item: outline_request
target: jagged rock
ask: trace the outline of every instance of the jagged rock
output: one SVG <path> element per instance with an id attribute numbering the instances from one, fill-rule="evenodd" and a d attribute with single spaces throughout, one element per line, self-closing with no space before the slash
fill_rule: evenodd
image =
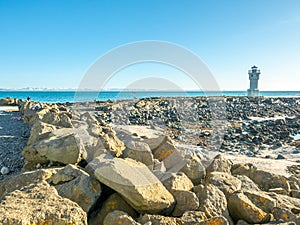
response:
<path id="1" fill-rule="evenodd" d="M 50 106 L 49 108 L 48 105 L 41 103 L 34 102 L 28 101 L 24 101 L 26 102 L 22 102 L 19 106 L 19 110 L 20 112 L 23 116 L 23 120 L 24 122 L 30 124 L 28 125 L 32 125 L 39 120 L 38 119 L 37 113 L 39 112 L 39 110 L 35 110 L 33 109 L 37 107 L 35 106 L 39 106 L 40 109 L 46 108 L 49 110 Z"/>
<path id="2" fill-rule="evenodd" d="M 180 148 L 176 148 L 172 154 L 171 154 L 161 162 L 165 164 L 164 165 L 165 167 L 168 172 L 177 172 L 181 170 L 186 164 L 188 161 L 188 159 L 186 159 L 187 155 L 186 153 L 185 155 L 185 149 Z"/>
<path id="3" fill-rule="evenodd" d="M 160 178 L 160 179 L 165 187 L 166 187 L 168 191 L 172 192 L 174 190 L 183 190 L 190 191 L 193 187 L 194 186 L 191 180 L 182 172 L 178 172 L 176 173 L 164 173 Z"/>
<path id="4" fill-rule="evenodd" d="M 129 141 L 126 145 L 127 148 L 124 153 L 125 157 L 128 157 L 135 160 L 143 163 L 148 166 L 151 165 L 153 165 L 154 161 L 154 159 L 150 148 L 148 144 L 143 142 L 141 142 Z"/>
<path id="5" fill-rule="evenodd" d="M 95 179 L 91 178 L 89 174 L 79 169 L 73 165 L 68 165 L 60 170 L 49 179 L 48 182 L 54 184 L 60 196 L 67 198 L 77 203 L 85 212 L 89 212 L 89 211 L 94 205 L 100 196 L 101 194 L 101 186 L 99 182 Z"/>
<path id="6" fill-rule="evenodd" d="M 263 191 L 257 192 L 259 191 L 252 191 L 246 190 L 242 192 L 253 202 L 251 203 L 253 203 L 259 208 L 268 213 L 271 213 L 272 209 L 276 206 L 276 200 L 272 198 L 268 195 L 262 192 Z"/>
<path id="7" fill-rule="evenodd" d="M 291 197 L 290 196 L 282 195 L 274 193 L 268 193 L 268 195 L 272 198 L 276 200 L 276 206 L 279 208 L 290 210 L 292 212 L 296 214 L 299 214 L 300 212 L 300 199 Z"/>
<path id="8" fill-rule="evenodd" d="M 149 169 L 146 165 L 135 161 L 131 159 L 111 158 L 108 156 L 102 156 L 104 157 L 99 157 L 89 166 L 93 167 L 95 177 L 102 183 L 113 189 L 121 195 L 133 208 L 139 212 L 154 213 L 169 213 L 173 209 L 175 201 L 173 197 Z"/>
<path id="9" fill-rule="evenodd" d="M 87 214 L 75 203 L 58 195 L 56 190 L 53 186 L 52 188 L 47 182 L 43 181 L 40 183 L 27 186 L 22 189 L 14 191 L 6 195 L 4 199 L 0 203 L 0 224 L 6 225 L 13 224 L 49 224 L 47 223 L 64 225 L 73 224 L 87 225 Z"/>
<path id="10" fill-rule="evenodd" d="M 105 218 L 103 224 L 108 225 L 114 225 L 118 224 L 127 225 L 141 225 L 141 224 L 132 219 L 127 213 L 121 211 L 115 210 L 117 211 L 110 212 Z"/>
<path id="11" fill-rule="evenodd" d="M 195 193 L 185 190 L 174 190 L 171 192 L 174 197 L 176 201 L 176 205 L 173 212 L 172 211 L 172 216 L 177 216 L 175 217 L 182 216 L 184 212 L 189 211 L 197 210 L 199 206 L 199 200 Z"/>
<path id="12" fill-rule="evenodd" d="M 278 221 L 289 222 L 293 222 L 297 224 L 298 225 L 300 224 L 300 217 L 298 216 L 297 216 L 288 209 L 276 207 L 272 210 L 272 213 L 274 217 L 274 219 Z"/>
<path id="13" fill-rule="evenodd" d="M 251 165 L 243 164 L 245 165 L 240 165 L 235 168 L 232 172 L 232 174 L 237 175 L 243 175 L 247 176 L 257 184 L 261 190 L 265 191 L 269 191 L 269 189 L 277 188 L 281 188 L 284 189 L 286 194 L 288 194 L 290 190 L 290 188 L 289 183 L 287 178 L 281 175 L 273 174 L 262 170 L 258 170 L 255 168 L 251 167 Z"/>
<path id="14" fill-rule="evenodd" d="M 101 124 L 99 122 L 94 116 L 87 112 L 81 115 L 80 116 L 80 120 L 85 122 L 87 125 L 87 130 L 90 135 L 94 137 L 98 138 L 99 143 L 101 143 L 103 147 L 107 150 L 113 155 L 118 157 L 122 155 L 122 153 L 125 148 L 125 146 L 123 142 L 117 137 L 115 132 L 112 128 L 108 126 L 104 126 Z"/>
<path id="15" fill-rule="evenodd" d="M 176 149 L 176 147 L 174 141 L 168 136 L 161 136 L 161 137 L 144 140 L 144 142 L 148 144 L 153 153 L 154 157 L 155 158 L 161 161 L 165 159 L 173 153 Z"/>
<path id="16" fill-rule="evenodd" d="M 153 163 L 154 161 L 153 165 L 148 166 L 148 168 L 152 170 L 154 174 L 158 174 L 156 175 L 161 174 L 159 175 L 166 173 L 167 169 L 166 169 L 164 161 L 160 161 L 156 159 L 154 159 Z"/>
<path id="17" fill-rule="evenodd" d="M 103 224 L 103 221 L 107 214 L 116 210 L 122 211 L 126 213 L 130 216 L 134 218 L 136 218 L 138 215 L 134 209 L 117 193 L 114 193 L 104 202 L 100 210 L 93 215 L 89 221 L 89 225 L 94 225 Z"/>
<path id="18" fill-rule="evenodd" d="M 53 131 L 57 129 L 54 125 L 49 124 L 41 122 L 42 121 L 36 121 L 31 128 L 31 130 L 29 138 L 27 144 L 27 146 L 30 146 L 44 139 L 48 138 Z"/>
<path id="19" fill-rule="evenodd" d="M 217 155 L 211 163 L 206 169 L 206 173 L 209 174 L 211 172 L 218 172 L 231 173 L 231 170 L 232 162 L 227 159 L 226 159 L 221 155 Z"/>
<path id="20" fill-rule="evenodd" d="M 227 201 L 225 196 L 223 192 L 221 191 L 215 186 L 211 184 L 205 185 L 207 186 L 201 185 L 197 186 L 193 189 L 197 196 L 199 200 L 199 210 L 205 212 L 205 214 L 207 218 L 211 218 L 222 215 L 223 216 L 232 224 L 232 220 L 229 215 L 229 212 L 227 206 Z"/>
<path id="21" fill-rule="evenodd" d="M 230 213 L 230 214 L 234 220 L 243 220 L 251 224 L 260 223 L 265 223 L 269 221 L 270 219 L 270 215 L 254 205 L 249 199 L 247 196 L 242 193 L 237 192 L 231 195 L 228 200 L 228 206 Z"/>
<path id="22" fill-rule="evenodd" d="M 0 106 L 18 106 L 19 102 L 19 99 L 13 98 L 2 98 L 4 99 L 0 99 Z"/>
<path id="23" fill-rule="evenodd" d="M 79 137 L 73 128 L 65 128 L 61 129 L 55 130 L 49 135 L 49 138 L 41 140 L 41 141 L 34 144 L 30 146 L 26 146 L 22 153 L 25 158 L 28 162 L 32 162 L 36 164 L 39 163 L 56 162 L 66 164 L 75 164 L 81 161 L 85 157 L 86 153 L 83 145 Z"/>
<path id="24" fill-rule="evenodd" d="M 0 200 L 7 194 L 8 194 L 16 190 L 21 189 L 32 184 L 35 184 L 47 179 L 51 178 L 52 174 L 55 173 L 55 169 L 42 169 L 38 170 L 32 171 L 22 173 L 8 178 L 3 181 L 0 187 Z"/>
<path id="25" fill-rule="evenodd" d="M 198 185 L 205 176 L 206 173 L 205 168 L 201 162 L 200 158 L 196 155 L 194 154 L 190 156 L 186 160 L 186 162 L 184 166 L 180 171 L 186 174 L 189 179 L 194 183 L 192 184 Z"/>
<path id="26" fill-rule="evenodd" d="M 36 114 L 38 118 L 36 119 L 42 122 L 50 124 L 56 126 L 58 126 L 66 128 L 72 128 L 73 126 L 71 120 L 71 118 L 64 112 L 60 112 L 59 110 L 52 107 L 51 109 L 43 109 Z"/>
<path id="27" fill-rule="evenodd" d="M 227 198 L 236 191 L 240 190 L 242 182 L 237 178 L 227 173 L 219 172 L 211 172 L 208 177 L 207 176 L 206 182 L 214 185 L 220 189 L 225 195 Z"/>
<path id="28" fill-rule="evenodd" d="M 69 113 L 65 111 L 60 111 L 57 105 L 54 104 L 50 105 L 43 103 L 30 102 L 26 101 L 19 106 L 20 111 L 23 116 L 23 118 L 24 122 L 30 124 L 28 125 L 33 125 L 34 123 L 38 121 L 50 124 L 56 126 L 68 128 L 72 128 L 73 127 L 70 116 L 70 113 Z"/>
<path id="29" fill-rule="evenodd" d="M 241 189 L 241 190 L 254 191 L 261 191 L 257 185 L 248 177 L 244 175 L 238 175 L 234 176 L 236 177 L 242 182 Z"/>

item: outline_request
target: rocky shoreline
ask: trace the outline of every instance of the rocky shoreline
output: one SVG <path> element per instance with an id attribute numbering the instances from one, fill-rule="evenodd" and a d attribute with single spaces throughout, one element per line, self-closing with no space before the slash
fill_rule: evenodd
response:
<path id="1" fill-rule="evenodd" d="M 0 182 L 0 224 L 103 224 L 154 225 L 229 224 L 300 224 L 300 177 L 298 167 L 300 156 L 300 143 L 298 138 L 300 127 L 300 98 L 262 98 L 232 97 L 218 98 L 198 97 L 196 98 L 154 98 L 125 101 L 109 101 L 71 104 L 49 104 L 8 99 L 0 99 L 0 105 L 18 105 L 22 119 L 31 129 L 26 145 L 22 152 L 25 161 L 22 172 L 16 175 L 8 175 L 4 181 Z M 286 161 L 294 163 L 289 175 L 285 176 L 276 173 L 276 167 L 265 171 L 248 162 L 236 163 L 221 153 L 249 156 L 271 160 Z"/>

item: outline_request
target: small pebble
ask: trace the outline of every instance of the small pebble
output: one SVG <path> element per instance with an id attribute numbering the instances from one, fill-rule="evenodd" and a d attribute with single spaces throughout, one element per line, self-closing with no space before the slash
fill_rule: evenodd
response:
<path id="1" fill-rule="evenodd" d="M 1 173 L 2 175 L 6 175 L 10 172 L 8 168 L 6 167 L 2 167 L 1 169 Z"/>

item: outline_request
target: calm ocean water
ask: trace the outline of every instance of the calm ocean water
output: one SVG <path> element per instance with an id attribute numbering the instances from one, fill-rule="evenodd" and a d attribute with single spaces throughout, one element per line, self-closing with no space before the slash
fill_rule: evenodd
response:
<path id="1" fill-rule="evenodd" d="M 183 96 L 187 97 L 206 96 L 221 96 L 246 96 L 247 93 L 244 91 L 224 91 L 220 93 L 208 92 L 210 93 L 205 93 L 201 91 L 184 91 L 180 92 L 164 91 L 143 91 L 129 92 L 111 91 L 91 92 L 60 91 L 0 91 L 0 98 L 10 97 L 15 98 L 22 99 L 26 99 L 29 95 L 32 101 L 47 102 L 51 103 L 58 102 L 78 102 L 98 100 L 118 100 L 139 98 L 154 97 L 174 97 Z M 261 96 L 270 97 L 289 97 L 300 96 L 300 91 L 261 91 L 260 94 Z"/>

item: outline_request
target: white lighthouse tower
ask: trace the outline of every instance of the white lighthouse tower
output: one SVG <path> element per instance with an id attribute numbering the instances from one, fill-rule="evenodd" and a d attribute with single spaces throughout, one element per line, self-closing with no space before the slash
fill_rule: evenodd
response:
<path id="1" fill-rule="evenodd" d="M 248 96 L 253 97 L 257 96 L 259 95 L 258 84 L 259 77 L 260 73 L 260 69 L 259 71 L 256 66 L 251 67 L 251 70 L 248 71 L 250 83 L 250 87 L 247 91 Z"/>

